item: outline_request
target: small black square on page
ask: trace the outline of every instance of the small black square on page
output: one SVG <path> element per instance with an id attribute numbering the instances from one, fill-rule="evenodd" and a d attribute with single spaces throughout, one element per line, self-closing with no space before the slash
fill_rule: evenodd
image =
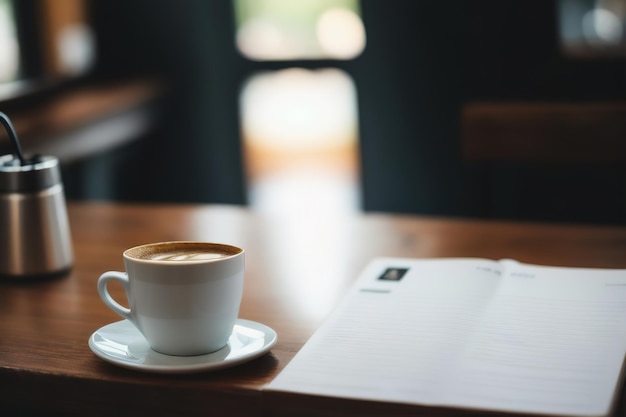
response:
<path id="1" fill-rule="evenodd" d="M 409 269 L 410 268 L 387 268 L 381 275 L 378 279 L 380 280 L 395 281 L 400 281 L 404 276 Z"/>

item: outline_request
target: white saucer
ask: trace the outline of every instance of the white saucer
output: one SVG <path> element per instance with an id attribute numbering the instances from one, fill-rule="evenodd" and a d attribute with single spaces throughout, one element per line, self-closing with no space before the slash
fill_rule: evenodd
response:
<path id="1" fill-rule="evenodd" d="M 267 326 L 253 321 L 238 319 L 227 345 L 220 350 L 206 355 L 190 356 L 173 356 L 162 354 L 152 350 L 143 336 L 129 321 L 125 320 L 109 324 L 95 331 L 89 339 L 89 347 L 96 355 L 104 360 L 123 367 L 147 372 L 166 373 L 186 373 L 201 372 L 220 369 L 237 365 L 259 357 L 266 353 L 276 344 L 277 338 L 276 332 Z"/>

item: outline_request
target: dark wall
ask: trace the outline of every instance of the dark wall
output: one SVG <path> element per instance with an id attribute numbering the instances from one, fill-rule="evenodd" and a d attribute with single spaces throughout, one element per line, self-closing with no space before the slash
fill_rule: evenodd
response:
<path id="1" fill-rule="evenodd" d="M 468 88 L 468 75 L 463 69 L 467 65 L 469 55 L 465 38 L 469 2 L 455 2 L 456 8 L 439 1 L 399 1 L 389 2 L 363 1 L 363 17 L 367 33 L 367 49 L 359 61 L 359 68 L 355 75 L 359 91 L 364 191 L 364 207 L 369 210 L 461 215 L 474 212 L 475 171 L 461 163 L 458 145 L 459 110 Z"/>
<path id="2" fill-rule="evenodd" d="M 232 12 L 229 2 L 219 1 L 186 0 L 182 3 L 165 0 L 110 0 L 90 2 L 90 15 L 97 35 L 98 61 L 91 77 L 104 80 L 137 76 L 159 77 L 163 82 L 167 91 L 160 104 L 159 118 L 154 131 L 134 145 L 99 157 L 78 166 L 68 176 L 110 177 L 113 184 L 107 187 L 93 187 L 86 183 L 79 192 L 89 197 L 122 200 L 202 202 L 241 204 L 245 202 L 245 196 L 238 123 L 238 85 L 233 70 L 239 58 L 233 46 L 233 27 Z"/>
<path id="3" fill-rule="evenodd" d="M 461 112 L 465 104 L 474 101 L 556 101 L 623 100 L 626 95 L 624 59 L 573 59 L 560 53 L 557 22 L 557 2 L 541 0 L 519 1 L 402 1 L 382 2 L 364 0 L 363 15 L 368 35 L 367 49 L 360 60 L 357 78 L 360 96 L 364 194 L 364 207 L 369 210 L 444 215 L 541 220 L 626 223 L 626 171 L 623 164 L 579 164 L 477 163 L 464 160 L 461 151 Z"/>
<path id="4" fill-rule="evenodd" d="M 353 76 L 358 90 L 364 210 L 458 216 L 624 223 L 626 203 L 623 191 L 626 179 L 623 165 L 601 166 L 477 163 L 464 160 L 461 152 L 460 115 L 464 104 L 477 100 L 529 101 L 600 100 L 623 100 L 626 90 L 623 59 L 578 60 L 560 54 L 557 32 L 556 0 L 481 0 L 477 1 L 403 0 L 362 0 L 362 13 L 367 33 L 367 48 L 361 56 L 348 62 L 292 62 L 268 64 L 273 68 L 303 66 L 311 68 L 337 64 Z M 161 75 L 171 87 L 156 132 L 134 146 L 86 164 L 115 179 L 108 197 L 119 199 L 245 203 L 245 185 L 241 155 L 238 100 L 240 85 L 260 65 L 242 59 L 235 49 L 233 14 L 230 0 L 187 0 L 178 3 L 167 0 L 111 0 L 91 2 L 92 17 L 99 37 L 99 63 L 93 76 L 107 78 L 126 76 L 130 73 Z M 581 193 L 588 193 L 596 203 L 579 202 Z"/>

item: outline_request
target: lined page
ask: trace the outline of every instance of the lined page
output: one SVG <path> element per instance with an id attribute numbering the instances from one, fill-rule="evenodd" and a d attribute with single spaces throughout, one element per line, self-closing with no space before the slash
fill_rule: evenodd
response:
<path id="1" fill-rule="evenodd" d="M 527 266 L 511 261 L 499 263 L 485 260 L 465 259 L 420 260 L 384 258 L 370 263 L 337 309 L 266 389 L 318 395 L 414 404 L 562 415 L 600 416 L 609 413 L 626 350 L 626 270 L 591 270 Z M 402 276 L 401 280 L 381 279 L 389 270 L 391 278 Z"/>
<path id="2" fill-rule="evenodd" d="M 441 402 L 441 394 L 458 364 L 456 363 L 497 286 L 499 275 L 497 263 L 483 260 L 434 260 L 418 262 L 400 259 L 379 259 L 369 265 L 339 307 L 279 375 L 266 389 L 279 390 L 342 397 L 433 404 Z M 400 280 L 379 279 L 385 272 L 408 269 Z"/>
<path id="3" fill-rule="evenodd" d="M 508 262 L 507 271 L 481 325 L 469 344 L 454 379 L 455 384 L 450 393 L 449 403 L 455 405 L 532 412 L 579 415 L 605 415 L 609 413 L 615 389 L 618 383 L 626 348 L 626 272 L 531 266 Z"/>

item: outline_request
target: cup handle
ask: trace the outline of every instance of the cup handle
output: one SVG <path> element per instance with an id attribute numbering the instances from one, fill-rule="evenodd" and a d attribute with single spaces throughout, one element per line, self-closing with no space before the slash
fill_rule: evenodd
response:
<path id="1" fill-rule="evenodd" d="M 101 275 L 98 280 L 97 286 L 100 297 L 105 304 L 113 311 L 129 321 L 134 322 L 134 321 L 131 317 L 131 310 L 123 306 L 113 299 L 108 290 L 107 286 L 109 281 L 112 280 L 118 281 L 124 288 L 128 300 L 129 288 L 129 281 L 128 276 L 126 273 L 115 271 L 108 271 Z"/>

